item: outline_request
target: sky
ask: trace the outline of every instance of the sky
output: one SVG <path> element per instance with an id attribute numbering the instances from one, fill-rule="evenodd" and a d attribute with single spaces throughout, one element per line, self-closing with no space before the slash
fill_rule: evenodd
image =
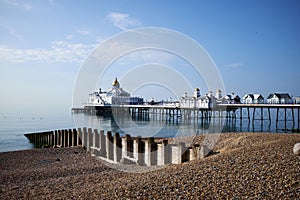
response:
<path id="1" fill-rule="evenodd" d="M 157 27 L 176 31 L 190 38 L 202 46 L 213 61 L 220 73 L 227 93 L 234 92 L 242 97 L 248 93 L 260 93 L 266 98 L 271 92 L 286 92 L 294 96 L 300 96 L 300 66 L 300 2 L 296 0 L 277 1 L 273 0 L 266 0 L 248 1 L 244 0 L 212 1 L 191 0 L 185 1 L 168 0 L 162 1 L 131 0 L 108 1 L 100 0 L 96 1 L 46 0 L 0 0 L 0 111 L 5 112 L 16 110 L 23 112 L 30 110 L 68 110 L 72 107 L 74 86 L 81 69 L 85 62 L 94 50 L 111 38 L 130 30 L 147 27 Z M 190 69 L 191 65 L 181 58 L 169 52 L 158 51 L 153 49 L 130 53 L 115 61 L 105 73 L 99 76 L 98 86 L 108 91 L 115 77 L 121 78 L 135 68 L 153 63 L 174 67 L 175 71 L 187 79 L 192 88 L 199 87 L 202 95 L 212 89 Z M 177 98 L 166 85 L 152 84 L 146 84 L 130 92 L 148 99 L 152 97 L 158 99 Z M 132 77 L 138 81 L 144 79 L 145 74 Z M 149 75 L 155 77 L 156 73 L 162 75 L 159 71 Z M 120 83 L 126 91 L 126 83 Z M 87 96 L 93 91 L 86 91 Z M 83 96 L 80 101 L 86 102 Z M 166 79 L 170 78 L 166 72 Z"/>

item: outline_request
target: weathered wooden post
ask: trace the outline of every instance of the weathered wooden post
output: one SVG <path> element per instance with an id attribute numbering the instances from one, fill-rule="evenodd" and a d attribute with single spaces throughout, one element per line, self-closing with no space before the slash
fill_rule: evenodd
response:
<path id="1" fill-rule="evenodd" d="M 43 141 L 42 139 L 43 143 L 42 141 L 42 148 L 45 144 L 49 143 L 47 141 L 48 137 L 48 134 L 44 132 L 42 134 Z"/>
<path id="2" fill-rule="evenodd" d="M 53 146 L 54 147 L 58 146 L 57 145 L 57 130 L 55 130 L 54 133 Z"/>
<path id="3" fill-rule="evenodd" d="M 64 129 L 65 137 L 65 142 L 64 147 L 69 147 L 69 133 L 67 129 L 65 131 Z"/>
<path id="4" fill-rule="evenodd" d="M 44 142 L 44 140 L 43 133 L 36 133 L 39 134 L 41 139 L 40 140 L 40 146 L 41 148 Z"/>
<path id="5" fill-rule="evenodd" d="M 42 133 L 43 134 L 37 133 L 41 135 L 42 140 L 41 147 L 46 143 L 45 131 L 44 133 L 43 131 Z"/>
<path id="6" fill-rule="evenodd" d="M 44 132 L 40 133 L 36 133 L 39 134 L 41 137 L 40 149 L 45 143 L 45 137 Z"/>
<path id="7" fill-rule="evenodd" d="M 143 144 L 142 140 L 140 136 L 139 136 L 135 138 L 133 145 L 134 151 L 133 149 L 134 153 L 134 158 L 138 159 L 137 160 L 137 164 L 139 165 L 143 165 L 145 164 L 144 161 L 144 151 Z"/>
<path id="8" fill-rule="evenodd" d="M 88 128 L 87 144 L 87 150 L 88 152 L 92 152 L 93 139 L 93 135 L 92 130 L 91 128 Z"/>
<path id="9" fill-rule="evenodd" d="M 78 145 L 81 145 L 84 149 L 84 134 L 82 129 L 80 128 L 78 128 L 78 136 L 80 140 L 78 141 L 81 141 L 81 144 Z"/>
<path id="10" fill-rule="evenodd" d="M 35 139 L 37 139 L 35 134 L 34 133 L 32 137 L 33 138 L 33 142 L 34 146 L 37 140 Z"/>
<path id="11" fill-rule="evenodd" d="M 102 157 L 106 157 L 106 139 L 104 134 L 104 130 L 100 130 L 100 136 L 99 134 L 100 138 L 100 156 Z"/>
<path id="12" fill-rule="evenodd" d="M 178 151 L 179 150 L 178 154 L 179 152 L 179 159 L 180 159 L 178 163 L 182 163 L 187 161 L 188 160 L 187 155 L 187 149 L 184 142 L 180 142 L 178 147 L 179 147 Z"/>
<path id="13" fill-rule="evenodd" d="M 99 156 L 100 152 L 100 148 L 99 143 L 100 143 L 99 138 L 99 134 L 97 129 L 94 129 L 94 141 L 93 139 L 94 143 L 94 152 L 95 156 Z"/>
<path id="14" fill-rule="evenodd" d="M 92 129 L 91 128 L 91 133 L 90 140 L 91 138 L 90 143 L 89 147 L 90 145 L 90 151 L 92 155 L 95 154 L 95 131 L 94 133 Z"/>
<path id="15" fill-rule="evenodd" d="M 44 137 L 44 141 L 42 145 L 43 146 L 46 144 L 48 144 L 48 132 L 45 133 L 44 131 L 43 137 L 44 135 L 43 139 Z"/>
<path id="16" fill-rule="evenodd" d="M 59 137 L 58 135 L 59 140 L 58 144 L 61 148 L 63 144 L 62 130 L 58 130 Z"/>
<path id="17" fill-rule="evenodd" d="M 168 140 L 163 140 L 161 144 L 159 144 L 157 148 L 158 148 L 157 151 L 157 164 L 159 165 L 163 165 L 168 164 L 170 159 L 170 154 L 169 156 L 170 152 L 169 151 Z"/>
<path id="18" fill-rule="evenodd" d="M 68 145 L 68 140 L 69 142 L 68 137 L 68 130 L 63 130 L 64 136 L 64 146 L 62 147 L 67 147 Z"/>
<path id="19" fill-rule="evenodd" d="M 74 127 L 73 132 L 73 146 L 78 146 L 78 134 L 76 129 Z"/>
<path id="20" fill-rule="evenodd" d="M 85 127 L 83 127 L 82 142 L 83 147 L 87 148 L 87 136 L 88 138 L 87 128 Z"/>
<path id="21" fill-rule="evenodd" d="M 42 145 L 49 145 L 50 141 L 50 133 L 48 130 L 45 135 L 46 142 Z"/>
<path id="22" fill-rule="evenodd" d="M 210 150 L 207 145 L 202 145 L 200 148 L 200 150 L 199 155 L 200 159 L 205 158 L 210 152 Z"/>
<path id="23" fill-rule="evenodd" d="M 44 136 L 46 141 L 43 143 L 43 146 L 49 144 L 49 133 L 48 130 L 45 134 L 45 136 Z"/>
<path id="24" fill-rule="evenodd" d="M 52 131 L 49 131 L 48 134 L 48 142 L 49 148 L 52 144 L 52 135 L 53 135 Z"/>
<path id="25" fill-rule="evenodd" d="M 37 133 L 39 136 L 39 146 L 37 147 L 41 148 L 43 144 L 44 141 L 43 134 Z"/>
<path id="26" fill-rule="evenodd" d="M 108 131 L 106 137 L 106 158 L 112 160 L 113 160 L 113 139 L 111 131 Z"/>
<path id="27" fill-rule="evenodd" d="M 49 131 L 47 131 L 44 135 L 45 140 L 43 144 L 44 148 L 46 144 L 47 146 L 49 143 Z"/>
<path id="28" fill-rule="evenodd" d="M 130 151 L 129 146 L 130 139 L 131 139 L 129 134 L 126 134 L 125 137 L 122 138 L 122 157 L 128 157 L 129 155 L 129 149 Z"/>
<path id="29" fill-rule="evenodd" d="M 69 147 L 74 147 L 74 134 L 72 129 L 69 129 L 68 133 L 69 131 Z"/>
<path id="30" fill-rule="evenodd" d="M 179 164 L 185 161 L 186 159 L 186 151 L 185 144 L 184 142 L 180 142 L 177 146 L 172 147 L 173 151 L 172 149 L 172 163 Z"/>
<path id="31" fill-rule="evenodd" d="M 42 147 L 44 143 L 45 139 L 44 138 L 44 132 L 40 133 L 36 133 L 39 134 L 41 139 L 40 138 L 41 143 L 40 141 L 40 147 Z"/>
<path id="32" fill-rule="evenodd" d="M 34 142 L 35 140 L 34 145 L 36 147 L 37 147 L 39 143 L 39 138 L 37 134 L 35 132 L 34 137 L 35 137 Z"/>
<path id="33" fill-rule="evenodd" d="M 51 131 L 50 141 L 50 145 L 49 143 L 50 147 L 53 147 L 55 143 L 55 132 L 53 131 Z"/>
<path id="34" fill-rule="evenodd" d="M 42 135 L 37 133 L 36 134 L 38 138 L 38 146 L 37 146 L 39 149 L 42 145 Z"/>
<path id="35" fill-rule="evenodd" d="M 36 134 L 37 142 L 35 145 L 39 148 L 41 144 L 41 136 L 36 133 L 34 134 Z"/>
<path id="36" fill-rule="evenodd" d="M 163 143 L 162 141 L 163 145 L 164 158 L 163 160 L 164 164 L 169 164 L 170 162 L 170 149 L 168 144 L 168 140 L 166 138 L 164 141 L 163 139 Z"/>
<path id="37" fill-rule="evenodd" d="M 64 132 L 61 128 L 60 133 L 60 147 L 63 147 L 64 145 Z"/>
<path id="38" fill-rule="evenodd" d="M 48 131 L 47 134 L 47 143 L 45 144 L 50 145 L 51 143 L 51 131 Z"/>
<path id="39" fill-rule="evenodd" d="M 192 146 L 193 147 L 189 148 L 189 161 L 196 160 L 200 159 L 199 158 L 199 149 L 200 149 L 198 144 L 192 144 Z"/>
<path id="40" fill-rule="evenodd" d="M 35 141 L 34 145 L 36 148 L 38 143 L 39 145 L 39 138 L 37 134 L 33 134 L 35 135 Z"/>
<path id="41" fill-rule="evenodd" d="M 38 148 L 41 148 L 43 143 L 43 134 L 37 133 L 39 136 L 39 144 Z"/>
<path id="42" fill-rule="evenodd" d="M 113 145 L 114 161 L 116 162 L 120 162 L 121 156 L 121 147 L 122 149 L 121 139 L 119 133 L 115 133 L 113 141 Z"/>
<path id="43" fill-rule="evenodd" d="M 155 138 L 151 137 L 150 138 L 149 137 L 145 143 L 145 164 L 149 166 L 150 166 L 155 164 L 157 159 L 156 158 L 155 149 L 156 151 L 155 146 L 154 139 Z"/>
<path id="44" fill-rule="evenodd" d="M 37 138 L 36 134 L 32 134 L 33 142 L 34 140 L 33 144 L 36 144 L 37 140 Z"/>
<path id="45" fill-rule="evenodd" d="M 60 147 L 63 147 L 64 143 L 64 137 L 63 130 L 60 130 Z"/>
<path id="46" fill-rule="evenodd" d="M 39 148 L 40 144 L 40 136 L 39 135 L 35 133 L 35 139 L 36 137 L 35 141 L 36 141 L 34 145 L 34 146 Z"/>
<path id="47" fill-rule="evenodd" d="M 70 133 L 68 129 L 65 130 L 66 136 L 66 143 L 65 147 L 70 147 Z"/>
<path id="48" fill-rule="evenodd" d="M 80 134 L 79 129 L 78 127 L 78 130 L 74 129 L 76 130 L 77 140 L 76 146 L 82 146 L 82 139 L 81 141 L 82 135 L 82 131 Z M 80 130 L 81 132 L 81 129 Z"/>
<path id="49" fill-rule="evenodd" d="M 51 134 L 51 131 L 48 131 L 46 135 L 47 140 L 45 144 L 48 145 L 52 142 L 50 141 L 51 137 L 50 138 Z"/>

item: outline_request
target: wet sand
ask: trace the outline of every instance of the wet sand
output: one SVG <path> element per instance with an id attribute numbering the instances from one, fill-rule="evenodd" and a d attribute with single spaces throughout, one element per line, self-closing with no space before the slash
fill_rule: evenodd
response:
<path id="1" fill-rule="evenodd" d="M 85 150 L 79 147 L 72 148 L 38 149 L 0 153 L 0 199 L 137 199 L 213 199 L 300 199 L 300 159 L 293 154 L 293 145 L 300 141 L 300 134 L 242 133 L 227 133 L 221 135 L 220 139 L 214 149 L 215 154 L 201 160 L 176 165 L 171 164 L 162 169 L 150 172 L 140 173 L 128 173 L 109 168 L 94 157 L 90 156 Z"/>

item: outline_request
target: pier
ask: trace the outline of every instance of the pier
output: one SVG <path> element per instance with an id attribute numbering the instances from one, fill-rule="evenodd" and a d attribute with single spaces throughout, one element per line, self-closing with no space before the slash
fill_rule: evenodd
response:
<path id="1" fill-rule="evenodd" d="M 209 122 L 212 120 L 221 123 L 225 122 L 234 125 L 238 125 L 241 127 L 244 123 L 249 126 L 253 126 L 258 124 L 262 126 L 267 124 L 268 126 L 275 125 L 276 129 L 281 130 L 287 130 L 300 129 L 300 104 L 218 104 L 212 108 L 181 108 L 175 104 L 171 105 L 117 105 L 108 107 L 96 106 L 86 106 L 83 108 L 73 108 L 72 111 L 76 113 L 81 112 L 94 114 L 113 113 L 128 113 L 131 117 L 151 120 L 167 120 L 175 122 L 182 122 L 184 123 L 189 122 L 202 123 Z"/>
<path id="2" fill-rule="evenodd" d="M 227 112 L 230 112 L 229 116 L 236 122 L 238 119 L 241 124 L 245 120 L 250 124 L 259 123 L 261 124 L 266 123 L 270 125 L 275 122 L 276 129 L 290 130 L 295 129 L 299 129 L 300 121 L 300 104 L 221 104 L 220 107 L 226 108 Z M 275 115 L 275 120 L 272 121 L 272 114 Z"/>

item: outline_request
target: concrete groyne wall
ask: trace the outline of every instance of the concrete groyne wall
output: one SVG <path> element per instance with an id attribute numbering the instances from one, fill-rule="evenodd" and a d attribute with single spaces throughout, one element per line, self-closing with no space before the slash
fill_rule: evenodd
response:
<path id="1" fill-rule="evenodd" d="M 210 152 L 207 146 L 203 146 L 195 144 L 188 146 L 183 142 L 176 144 L 171 144 L 167 138 L 158 140 L 152 137 L 147 138 L 137 137 L 131 137 L 128 133 L 122 138 L 119 133 L 113 133 L 110 131 L 104 132 L 104 130 L 93 129 L 84 127 L 85 128 L 71 129 L 67 129 L 25 134 L 25 135 L 36 148 L 51 147 L 69 147 L 80 146 L 84 148 L 93 155 L 114 163 L 131 164 L 150 166 L 154 165 L 177 164 L 203 158 L 207 156 Z"/>

